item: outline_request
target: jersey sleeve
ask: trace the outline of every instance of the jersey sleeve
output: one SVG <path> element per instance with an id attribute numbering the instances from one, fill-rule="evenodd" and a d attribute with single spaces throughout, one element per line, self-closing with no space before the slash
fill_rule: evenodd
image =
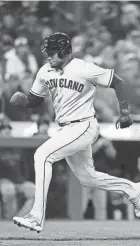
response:
<path id="1" fill-rule="evenodd" d="M 98 85 L 104 87 L 110 87 L 112 80 L 114 72 L 114 69 L 106 69 L 98 66 L 93 63 L 86 63 L 85 66 L 85 73 L 86 77 L 93 85 L 98 86 Z"/>
<path id="2" fill-rule="evenodd" d="M 37 74 L 31 89 L 30 92 L 35 95 L 39 97 L 45 97 L 48 93 L 48 89 L 46 84 L 45 86 L 45 81 L 42 77 L 40 72 L 40 70 Z"/>

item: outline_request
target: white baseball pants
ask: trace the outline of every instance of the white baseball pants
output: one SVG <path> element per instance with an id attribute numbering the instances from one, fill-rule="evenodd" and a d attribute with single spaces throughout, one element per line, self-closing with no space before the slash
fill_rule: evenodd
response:
<path id="1" fill-rule="evenodd" d="M 47 199 L 47 195 L 50 183 L 52 176 L 52 164 L 57 161 L 65 158 L 71 169 L 82 185 L 89 187 L 96 187 L 100 189 L 114 191 L 124 192 L 128 197 L 133 195 L 135 198 L 135 190 L 131 181 L 121 178 L 114 177 L 107 174 L 95 171 L 93 163 L 92 152 L 91 146 L 96 140 L 98 136 L 99 132 L 99 124 L 95 118 L 90 118 L 89 120 L 85 120 L 81 122 L 69 124 L 59 129 L 57 133 L 38 148 L 36 152 L 34 157 L 35 163 L 35 180 L 36 184 L 35 195 L 35 200 L 33 208 L 31 211 L 32 214 L 39 219 L 42 226 L 45 218 L 46 203 Z"/>

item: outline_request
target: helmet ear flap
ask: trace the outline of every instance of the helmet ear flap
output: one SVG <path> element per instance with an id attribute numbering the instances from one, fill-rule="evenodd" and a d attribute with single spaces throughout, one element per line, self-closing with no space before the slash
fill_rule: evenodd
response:
<path id="1" fill-rule="evenodd" d="M 64 42 L 62 43 L 61 41 L 61 46 L 59 46 L 60 50 L 58 50 L 58 56 L 60 59 L 65 58 L 63 57 L 71 53 L 72 51 L 71 43 L 68 41 L 66 42 L 68 43 Z"/>

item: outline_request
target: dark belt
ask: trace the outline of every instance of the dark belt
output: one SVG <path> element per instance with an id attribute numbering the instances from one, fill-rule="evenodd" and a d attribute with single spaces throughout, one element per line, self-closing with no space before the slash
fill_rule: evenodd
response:
<path id="1" fill-rule="evenodd" d="M 83 121 L 87 119 L 82 119 L 80 120 L 68 121 L 69 122 L 62 123 L 58 123 L 59 126 L 62 127 L 72 123 L 84 122 Z M 95 118 L 96 118 L 95 114 L 94 117 Z"/>

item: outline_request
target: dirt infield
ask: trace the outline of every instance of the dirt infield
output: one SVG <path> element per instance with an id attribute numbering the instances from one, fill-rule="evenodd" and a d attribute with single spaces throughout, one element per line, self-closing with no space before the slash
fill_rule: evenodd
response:
<path id="1" fill-rule="evenodd" d="M 140 221 L 112 221 L 98 222 L 89 220 L 91 221 L 46 221 L 44 231 L 38 234 L 27 229 L 21 228 L 11 222 L 1 221 L 0 224 L 0 246 L 14 245 L 19 246 L 24 246 L 22 245 L 31 246 L 76 246 L 93 246 L 91 245 L 97 246 L 99 245 L 104 246 L 116 246 L 121 245 L 126 246 L 140 246 Z"/>

